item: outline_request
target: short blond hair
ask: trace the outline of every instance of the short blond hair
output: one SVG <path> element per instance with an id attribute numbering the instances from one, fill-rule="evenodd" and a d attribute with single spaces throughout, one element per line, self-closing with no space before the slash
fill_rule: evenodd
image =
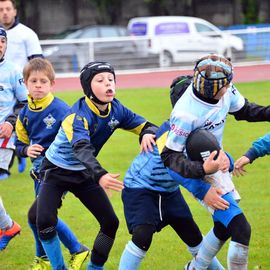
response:
<path id="1" fill-rule="evenodd" d="M 25 66 L 23 70 L 23 75 L 24 81 L 27 81 L 31 73 L 35 71 L 44 72 L 51 82 L 53 82 L 55 79 L 55 72 L 53 67 L 51 63 L 46 59 L 39 57 L 37 58 L 31 59 Z"/>

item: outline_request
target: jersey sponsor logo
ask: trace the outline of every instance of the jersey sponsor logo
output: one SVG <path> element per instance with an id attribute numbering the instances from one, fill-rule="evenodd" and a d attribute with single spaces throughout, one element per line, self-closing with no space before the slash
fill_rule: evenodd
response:
<path id="1" fill-rule="evenodd" d="M 1 84 L 0 87 L 0 91 L 4 91 L 4 88 Z"/>
<path id="2" fill-rule="evenodd" d="M 51 129 L 53 125 L 56 121 L 56 120 L 50 113 L 48 116 L 43 119 L 43 121 L 46 125 L 47 130 L 48 129 Z"/>
<path id="3" fill-rule="evenodd" d="M 172 124 L 171 127 L 171 131 L 173 132 L 178 136 L 188 137 L 189 133 L 189 132 L 183 129 L 178 127 L 174 124 Z"/>
<path id="4" fill-rule="evenodd" d="M 226 118 L 224 119 L 223 119 L 219 122 L 218 123 L 214 123 L 208 119 L 209 120 L 206 120 L 204 127 L 206 130 L 212 130 L 221 125 L 225 123 Z"/>
<path id="5" fill-rule="evenodd" d="M 112 132 L 119 124 L 119 121 L 113 117 L 112 118 L 108 123 L 108 125 L 111 129 Z"/>

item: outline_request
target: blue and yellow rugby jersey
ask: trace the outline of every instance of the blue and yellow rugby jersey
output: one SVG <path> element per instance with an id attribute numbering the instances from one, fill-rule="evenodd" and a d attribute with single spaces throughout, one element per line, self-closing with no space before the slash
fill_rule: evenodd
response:
<path id="1" fill-rule="evenodd" d="M 83 170 L 87 168 L 75 156 L 72 147 L 78 142 L 87 140 L 94 148 L 93 156 L 97 156 L 102 147 L 118 127 L 135 133 L 136 134 L 140 134 L 146 122 L 144 118 L 134 113 L 121 104 L 116 98 L 108 106 L 108 111 L 106 115 L 101 115 L 99 111 L 89 98 L 83 97 L 78 100 L 72 107 L 69 113 L 65 118 L 54 141 L 46 152 L 47 159 L 54 164 L 62 168 L 70 170 Z"/>
<path id="2" fill-rule="evenodd" d="M 129 168 L 125 176 L 124 181 L 124 185 L 129 188 L 143 188 L 163 192 L 170 192 L 174 191 L 179 188 L 179 184 L 170 176 L 160 157 L 160 153 L 165 145 L 168 133 L 170 128 L 169 121 L 165 121 L 160 127 L 157 131 L 156 136 L 156 141 L 157 145 L 153 147 L 155 149 L 151 152 L 146 153 L 144 152 L 136 156 Z"/>
<path id="3" fill-rule="evenodd" d="M 18 118 L 16 124 L 16 128 L 17 138 L 16 143 L 18 154 L 22 156 L 26 157 L 26 149 L 29 145 L 36 144 L 42 145 L 44 147 L 44 151 L 41 156 L 35 159 L 31 159 L 33 165 L 33 169 L 37 172 L 39 172 L 40 165 L 44 157 L 44 153 L 53 141 L 60 127 L 62 121 L 65 115 L 68 111 L 70 107 L 64 102 L 58 98 L 54 97 L 50 92 L 47 96 L 40 100 L 33 101 L 29 95 L 28 100 L 28 106 L 26 106 L 21 110 Z"/>

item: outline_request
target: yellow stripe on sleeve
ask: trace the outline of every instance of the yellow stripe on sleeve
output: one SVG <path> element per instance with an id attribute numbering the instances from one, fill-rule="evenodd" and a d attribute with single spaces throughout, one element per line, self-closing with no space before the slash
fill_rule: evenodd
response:
<path id="1" fill-rule="evenodd" d="M 159 154 L 161 154 L 166 143 L 167 139 L 167 138 L 169 131 L 166 132 L 159 137 L 156 142 L 158 148 Z"/>
<path id="2" fill-rule="evenodd" d="M 17 137 L 18 137 L 19 141 L 23 142 L 25 144 L 29 145 L 30 143 L 29 139 L 28 134 L 22 123 L 19 118 L 19 116 L 17 119 L 15 128 Z"/>
<path id="3" fill-rule="evenodd" d="M 144 123 L 143 123 L 135 128 L 133 129 L 127 130 L 138 135 L 140 134 L 142 130 L 146 123 L 145 121 Z"/>
<path id="4" fill-rule="evenodd" d="M 64 131 L 69 142 L 71 142 L 73 137 L 73 124 L 76 114 L 72 114 L 68 116 L 67 116 L 62 123 L 62 127 Z"/>

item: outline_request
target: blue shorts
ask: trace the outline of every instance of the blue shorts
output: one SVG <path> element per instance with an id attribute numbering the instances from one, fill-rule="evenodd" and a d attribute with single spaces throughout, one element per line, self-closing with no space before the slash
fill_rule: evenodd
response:
<path id="1" fill-rule="evenodd" d="M 221 197 L 230 203 L 230 204 L 229 208 L 226 210 L 216 210 L 213 215 L 213 220 L 221 222 L 226 228 L 228 225 L 234 217 L 242 213 L 243 213 L 237 202 L 236 202 L 231 193 L 228 193 L 224 195 Z"/>
<path id="2" fill-rule="evenodd" d="M 151 190 L 146 189 L 134 188 L 129 188 L 125 187 L 122 192 L 122 199 L 124 206 L 124 212 L 127 225 L 129 232 L 132 233 L 134 227 L 138 225 L 147 224 L 151 224 L 156 227 L 156 231 L 160 231 L 164 227 L 169 224 L 170 224 L 170 220 L 181 218 L 192 218 L 192 215 L 188 206 L 186 202 L 179 189 L 175 191 L 171 192 L 159 192 Z"/>

